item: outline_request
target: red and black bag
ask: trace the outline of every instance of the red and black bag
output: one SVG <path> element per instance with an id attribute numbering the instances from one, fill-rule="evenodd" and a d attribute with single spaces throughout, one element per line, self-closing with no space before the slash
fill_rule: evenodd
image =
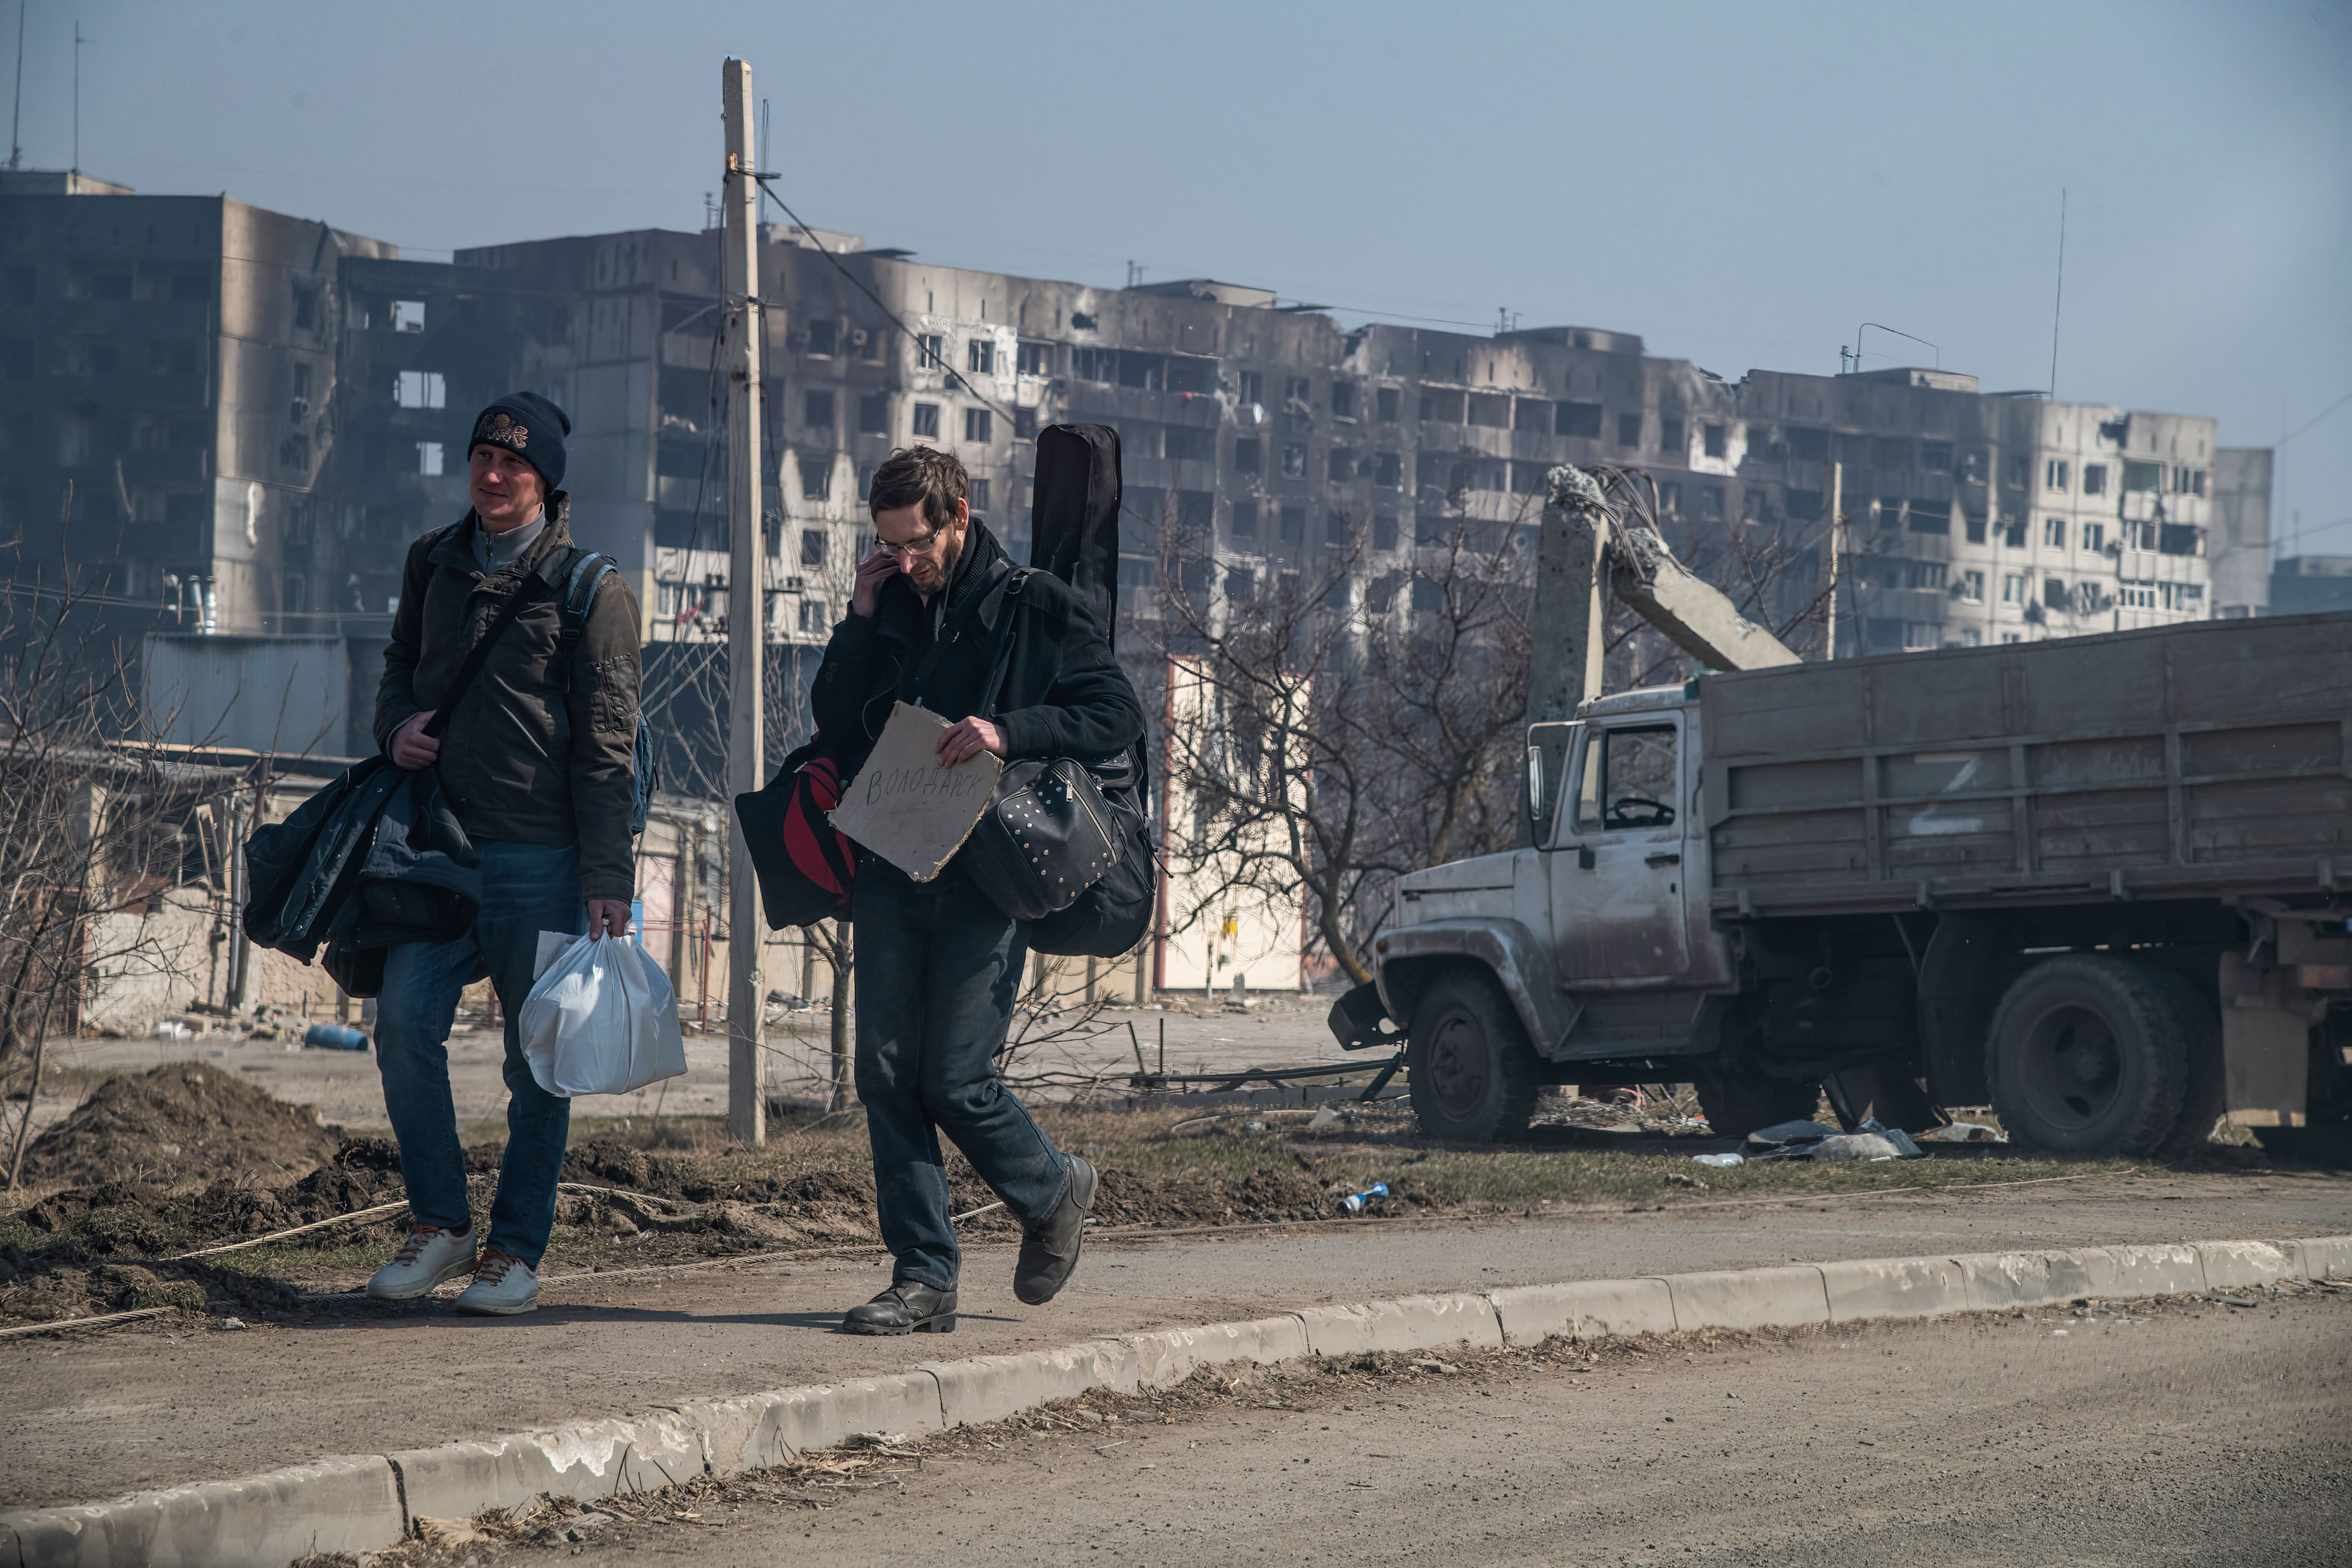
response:
<path id="1" fill-rule="evenodd" d="M 735 796 L 735 805 L 758 881 L 763 910 L 771 929 L 809 925 L 822 919 L 847 919 L 859 851 L 851 840 L 834 828 L 826 815 L 839 803 L 844 784 L 837 763 L 820 736 L 791 753 L 764 789 Z"/>

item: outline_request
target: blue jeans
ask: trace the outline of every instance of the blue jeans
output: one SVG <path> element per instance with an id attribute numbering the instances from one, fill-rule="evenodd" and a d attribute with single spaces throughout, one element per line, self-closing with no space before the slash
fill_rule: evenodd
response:
<path id="1" fill-rule="evenodd" d="M 410 942 L 391 949 L 378 1001 L 375 1042 L 387 1111 L 397 1141 L 412 1215 L 418 1221 L 458 1232 L 469 1227 L 472 1219 L 448 1072 L 446 1043 L 463 986 L 487 972 L 497 992 L 505 1022 L 504 1080 L 509 1090 L 508 1137 L 487 1241 L 536 1269 L 549 1242 L 569 1124 L 570 1101 L 538 1086 L 520 1049 L 517 1014 L 532 987 L 539 931 L 583 932 L 577 845 L 552 846 L 507 841 L 476 841 L 481 857 L 482 902 L 471 934 L 446 942 Z"/>
<path id="2" fill-rule="evenodd" d="M 958 1282 L 961 1256 L 950 1217 L 949 1192 L 938 1134 L 943 1130 L 1015 1218 L 1028 1226 L 1042 1225 L 1059 1205 L 1068 1177 L 1068 1161 L 998 1079 L 992 1058 L 1007 1032 L 1027 952 L 1026 927 L 1004 915 L 954 868 L 929 884 L 917 884 L 877 857 L 867 856 L 854 884 L 856 1015 L 856 1087 L 868 1116 L 881 1235 L 897 1259 L 894 1279 L 950 1290 Z"/>

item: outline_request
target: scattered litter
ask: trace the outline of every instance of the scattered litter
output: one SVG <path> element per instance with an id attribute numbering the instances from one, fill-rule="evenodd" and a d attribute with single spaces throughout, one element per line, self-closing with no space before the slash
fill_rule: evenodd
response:
<path id="1" fill-rule="evenodd" d="M 1857 1131 L 1864 1133 L 1874 1134 L 1886 1140 L 1893 1147 L 1898 1158 L 1924 1158 L 1925 1152 L 1919 1148 L 1908 1134 L 1898 1129 L 1888 1129 L 1874 1116 L 1864 1120 Z"/>
<path id="2" fill-rule="evenodd" d="M 1258 1120 L 1252 1120 L 1244 1122 L 1243 1130 L 1246 1132 L 1265 1132 L 1267 1129 L 1267 1125 L 1265 1121 Z"/>
<path id="3" fill-rule="evenodd" d="M 1962 1143 L 2004 1143 L 2008 1142 L 2005 1134 L 1988 1125 L 1973 1122 L 1957 1121 L 1940 1128 L 1933 1129 L 1916 1135 L 1919 1142 Z"/>
<path id="4" fill-rule="evenodd" d="M 2250 1309 L 2255 1307 L 2258 1303 L 2252 1300 L 2233 1295 L 2214 1293 L 2200 1296 L 2201 1300 L 2227 1305 L 2234 1308 Z"/>
<path id="5" fill-rule="evenodd" d="M 1810 1157 L 1822 1160 L 1863 1159 L 1875 1162 L 1891 1161 L 1898 1157 L 1895 1146 L 1886 1138 L 1876 1133 L 1858 1132 L 1851 1134 L 1837 1134 L 1822 1139 L 1811 1147 Z"/>
<path id="6" fill-rule="evenodd" d="M 1306 1123 L 1309 1130 L 1327 1128 L 1339 1125 L 1343 1119 L 1339 1111 L 1328 1104 L 1318 1109 Z"/>
<path id="7" fill-rule="evenodd" d="M 415 1522 L 419 1538 L 429 1545 L 446 1547 L 489 1542 L 493 1537 L 475 1529 L 467 1521 L 457 1519 L 443 1519 L 417 1514 Z"/>
<path id="8" fill-rule="evenodd" d="M 154 1026 L 154 1033 L 157 1037 L 171 1039 L 184 1039 L 192 1037 L 194 1031 L 186 1025 L 176 1020 L 162 1020 Z"/>
<path id="9" fill-rule="evenodd" d="M 1415 1369 L 1443 1375 L 1453 1375 L 1460 1370 L 1454 1365 L 1433 1357 L 1424 1357 L 1415 1360 L 1411 1363 Z"/>
<path id="10" fill-rule="evenodd" d="M 1750 1147 L 1774 1147 L 1813 1142 L 1836 1134 L 1836 1129 L 1811 1120 L 1794 1120 L 1754 1130 L 1748 1134 L 1747 1141 Z"/>
<path id="11" fill-rule="evenodd" d="M 220 1321 L 219 1328 L 224 1331 L 244 1331 L 247 1326 L 242 1319 L 235 1316 L 226 1316 Z"/>
<path id="12" fill-rule="evenodd" d="M 368 1036 L 359 1029 L 344 1025 L 320 1023 L 310 1026 L 304 1034 L 302 1043 L 306 1047 L 353 1052 L 366 1052 L 370 1044 Z"/>
<path id="13" fill-rule="evenodd" d="M 1667 1172 L 1662 1177 L 1663 1184 L 1695 1188 L 1702 1191 L 1708 1190 L 1706 1184 L 1688 1174 L 1677 1172 Z"/>
<path id="14" fill-rule="evenodd" d="M 1389 1191 L 1386 1183 L 1377 1183 L 1368 1190 L 1342 1196 L 1341 1203 L 1343 1208 L 1349 1213 L 1360 1213 L 1370 1199 L 1389 1196 Z"/>
<path id="15" fill-rule="evenodd" d="M 2053 1337 L 2068 1337 L 2070 1331 L 2063 1328 L 2052 1330 Z"/>
<path id="16" fill-rule="evenodd" d="M 1705 1153 L 1692 1156 L 1693 1162 L 1706 1166 L 1723 1168 L 1736 1166 L 1744 1163 L 1744 1156 L 1738 1152 L 1722 1152 L 1718 1153 Z"/>

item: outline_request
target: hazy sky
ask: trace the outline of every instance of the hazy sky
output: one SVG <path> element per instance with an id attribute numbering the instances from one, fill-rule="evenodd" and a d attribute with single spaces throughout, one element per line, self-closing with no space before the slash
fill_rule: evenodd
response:
<path id="1" fill-rule="evenodd" d="M 2061 191 L 2069 193 L 2060 397 L 2218 416 L 2225 445 L 2269 445 L 2352 392 L 2352 3 L 1841 4 L 1062 5 L 494 4 L 28 0 L 20 136 L 28 166 L 62 167 L 72 156 L 72 28 L 83 26 L 80 167 L 150 192 L 218 192 L 395 242 L 410 252 L 631 226 L 697 229 L 720 165 L 719 63 L 739 53 L 773 109 L 770 165 L 803 217 L 941 262 L 1118 285 L 1130 258 L 1152 279 L 1207 274 L 1365 314 L 1489 327 L 1506 307 L 1525 325 L 1570 322 L 1623 330 L 1734 379 L 1749 366 L 1828 373 L 1865 319 L 1924 338 L 1991 390 L 2048 384 Z M 2283 448 L 2282 533 L 2298 512 L 2311 550 L 2352 552 L 2352 405 L 2342 405 Z M 1872 331 L 1871 364 L 1939 357 Z"/>

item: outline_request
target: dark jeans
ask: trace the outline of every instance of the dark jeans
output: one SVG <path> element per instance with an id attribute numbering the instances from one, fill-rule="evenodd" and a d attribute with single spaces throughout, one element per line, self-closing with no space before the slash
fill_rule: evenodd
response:
<path id="1" fill-rule="evenodd" d="M 487 1241 L 536 1269 L 547 1247 L 568 1134 L 570 1100 L 547 1093 L 535 1080 L 520 1049 L 517 1014 L 531 989 L 539 931 L 584 931 L 577 845 L 551 846 L 506 841 L 480 841 L 482 902 L 472 933 L 451 942 L 403 943 L 391 950 L 378 1002 L 375 1041 L 388 1115 L 397 1139 L 412 1215 L 422 1223 L 463 1231 L 472 1221 L 449 1079 L 446 1043 L 462 988 L 487 968 L 505 1018 L 504 1080 L 509 1091 L 508 1138 Z"/>
<path id="2" fill-rule="evenodd" d="M 938 1134 L 943 1131 L 1018 1221 L 1043 1224 L 1059 1205 L 1067 1181 L 1068 1162 L 996 1077 L 992 1058 L 1008 1028 L 1027 952 L 1026 926 L 1006 917 L 953 867 L 932 883 L 918 884 L 871 855 L 861 863 L 852 896 L 856 943 L 856 1089 L 867 1113 L 882 1237 L 897 1259 L 895 1279 L 949 1290 L 958 1282 L 961 1256 L 950 1217 L 949 1193 Z"/>

